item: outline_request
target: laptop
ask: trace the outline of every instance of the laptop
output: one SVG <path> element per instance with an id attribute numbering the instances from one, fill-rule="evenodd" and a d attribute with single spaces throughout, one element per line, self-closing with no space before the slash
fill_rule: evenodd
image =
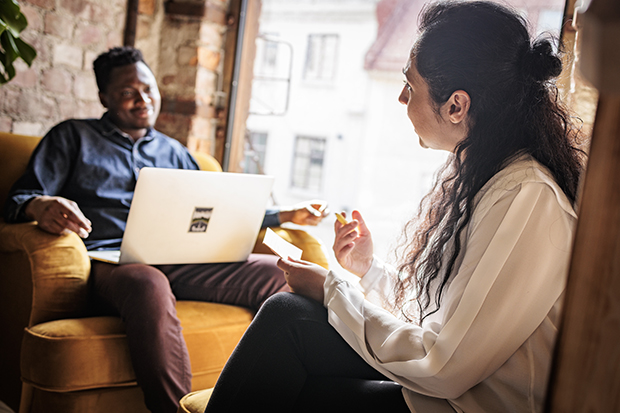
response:
<path id="1" fill-rule="evenodd" d="M 141 263 L 150 265 L 237 262 L 246 260 L 253 249 L 262 223 L 274 180 L 271 176 L 247 174 L 145 167 L 140 170 L 120 249 L 116 251 L 89 251 L 90 258 L 113 263 Z"/>

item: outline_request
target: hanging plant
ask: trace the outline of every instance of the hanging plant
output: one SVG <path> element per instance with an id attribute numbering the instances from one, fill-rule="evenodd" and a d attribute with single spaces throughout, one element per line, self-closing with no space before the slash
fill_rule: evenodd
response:
<path id="1" fill-rule="evenodd" d="M 21 12 L 18 3 L 14 0 L 0 0 L 0 84 L 4 84 L 10 80 L 15 76 L 15 69 L 12 63 L 19 57 L 30 66 L 36 55 L 34 48 L 19 38 L 21 32 L 25 29 L 28 23 L 26 18 Z"/>

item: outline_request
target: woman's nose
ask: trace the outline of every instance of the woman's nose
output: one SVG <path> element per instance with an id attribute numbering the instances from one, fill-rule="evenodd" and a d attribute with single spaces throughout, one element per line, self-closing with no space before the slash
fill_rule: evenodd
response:
<path id="1" fill-rule="evenodd" d="M 406 85 L 401 91 L 400 96 L 399 94 L 398 100 L 401 104 L 406 105 L 408 102 L 408 95 Z"/>

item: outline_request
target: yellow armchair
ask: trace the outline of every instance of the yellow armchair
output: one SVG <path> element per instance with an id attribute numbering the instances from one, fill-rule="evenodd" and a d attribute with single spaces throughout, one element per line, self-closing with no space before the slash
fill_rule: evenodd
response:
<path id="1" fill-rule="evenodd" d="M 0 220 L 0 329 L 3 337 L 0 344 L 0 399 L 18 412 L 146 412 L 141 391 L 136 383 L 125 340 L 123 322 L 117 317 L 91 317 L 88 296 L 89 260 L 83 243 L 76 234 L 57 236 L 42 231 L 33 223 L 7 224 Z M 239 307 L 204 302 L 178 301 L 177 309 L 190 356 L 193 377 L 192 391 L 213 387 L 221 369 L 254 315 L 252 311 Z M 39 138 L 0 133 L 0 204 L 4 203 L 11 185 L 22 173 Z M 304 250 L 303 258 L 327 267 L 327 262 L 321 242 L 302 230 L 276 228 L 275 231 Z M 194 154 L 202 169 L 222 171 L 216 160 L 206 154 Z M 255 252 L 269 253 L 258 238 Z"/>

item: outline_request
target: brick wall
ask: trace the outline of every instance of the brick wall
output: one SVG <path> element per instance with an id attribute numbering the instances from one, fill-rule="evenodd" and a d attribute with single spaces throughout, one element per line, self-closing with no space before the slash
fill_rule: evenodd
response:
<path id="1" fill-rule="evenodd" d="M 98 100 L 97 88 L 92 71 L 92 62 L 97 55 L 108 48 L 121 44 L 125 17 L 126 0 L 108 0 L 104 2 L 93 0 L 19 0 L 20 7 L 30 23 L 21 36 L 36 49 L 38 55 L 30 68 L 19 59 L 16 64 L 17 76 L 10 82 L 0 87 L 0 131 L 7 131 L 21 134 L 42 135 L 53 125 L 65 119 L 75 117 L 99 117 L 104 111 Z"/>
<path id="2" fill-rule="evenodd" d="M 20 5 L 29 22 L 28 28 L 22 33 L 24 39 L 36 48 L 38 55 L 30 69 L 20 59 L 16 65 L 17 75 L 12 81 L 0 88 L 0 131 L 32 135 L 41 135 L 58 122 L 70 118 L 99 117 L 105 111 L 98 99 L 98 93 L 91 64 L 98 54 L 110 48 L 122 44 L 127 0 L 19 0 Z M 224 38 L 228 29 L 228 0 L 169 1 L 161 0 L 140 0 L 135 46 L 142 50 L 158 81 L 162 97 L 162 109 L 156 128 L 186 144 L 192 149 L 212 153 L 216 130 L 222 130 L 221 107 L 226 104 L 226 99 L 221 98 L 224 45 Z"/>

